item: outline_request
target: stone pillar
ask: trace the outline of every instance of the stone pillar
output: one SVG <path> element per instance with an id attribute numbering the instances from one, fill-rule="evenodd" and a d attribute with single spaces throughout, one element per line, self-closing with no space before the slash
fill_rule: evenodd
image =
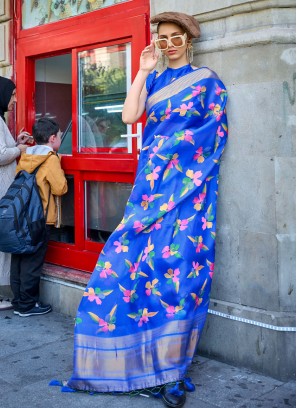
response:
<path id="1" fill-rule="evenodd" d="M 282 380 L 293 378 L 295 371 L 295 332 L 285 328 L 295 328 L 296 287 L 295 278 L 295 50 L 295 0 L 222 0 L 218 2 L 185 0 L 151 0 L 151 15 L 166 11 L 181 11 L 192 15 L 200 22 L 202 36 L 195 44 L 194 66 L 207 66 L 217 72 L 227 87 L 229 98 L 227 106 L 229 125 L 229 141 L 222 160 L 218 210 L 216 263 L 210 307 L 213 314 L 209 314 L 199 347 L 199 352 L 233 364 L 244 366 Z"/>

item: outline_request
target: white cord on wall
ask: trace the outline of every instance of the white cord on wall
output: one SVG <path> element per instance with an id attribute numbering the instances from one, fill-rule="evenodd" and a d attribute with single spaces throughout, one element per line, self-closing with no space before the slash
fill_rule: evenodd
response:
<path id="1" fill-rule="evenodd" d="M 285 327 L 272 325 L 245 318 L 239 317 L 232 315 L 212 310 L 213 309 L 208 309 L 208 313 L 214 315 L 231 320 L 232 320 L 257 326 L 271 330 L 283 332 L 296 332 L 296 327 Z M 65 286 L 74 288 L 80 290 L 84 291 L 85 289 L 86 288 L 72 283 L 56 279 L 46 276 L 42 276 L 42 280 L 50 281 L 50 282 L 59 284 Z"/>

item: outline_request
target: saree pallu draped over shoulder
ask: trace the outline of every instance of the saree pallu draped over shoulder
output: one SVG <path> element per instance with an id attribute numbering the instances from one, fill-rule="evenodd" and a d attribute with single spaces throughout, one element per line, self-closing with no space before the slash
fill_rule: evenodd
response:
<path id="1" fill-rule="evenodd" d="M 166 84 L 162 75 L 154 79 L 154 86 L 149 90 L 146 107 L 147 120 L 135 183 L 122 220 L 107 242 L 99 257 L 78 309 L 75 332 L 74 370 L 68 386 L 77 390 L 104 392 L 124 392 L 151 387 L 183 379 L 192 360 L 206 319 L 215 258 L 216 208 L 220 160 L 227 138 L 227 122 L 225 109 L 227 94 L 224 85 L 213 71 L 206 68 L 201 68 L 172 79 Z"/>

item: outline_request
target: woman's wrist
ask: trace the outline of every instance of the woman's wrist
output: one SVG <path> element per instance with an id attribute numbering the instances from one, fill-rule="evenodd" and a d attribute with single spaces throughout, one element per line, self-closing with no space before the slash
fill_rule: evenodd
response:
<path id="1" fill-rule="evenodd" d="M 138 71 L 141 75 L 146 76 L 146 77 L 150 74 L 151 70 L 147 69 L 139 68 L 139 71 Z"/>

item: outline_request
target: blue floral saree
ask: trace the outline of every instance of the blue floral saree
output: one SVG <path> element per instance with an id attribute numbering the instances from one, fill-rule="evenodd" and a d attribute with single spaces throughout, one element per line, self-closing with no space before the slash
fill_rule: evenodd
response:
<path id="1" fill-rule="evenodd" d="M 74 371 L 67 385 L 74 389 L 99 392 L 124 392 L 151 387 L 183 379 L 192 360 L 206 319 L 215 259 L 216 208 L 220 160 L 227 138 L 227 122 L 225 109 L 227 94 L 224 85 L 213 71 L 206 68 L 194 69 L 188 65 L 177 70 L 168 69 L 159 76 L 154 73 L 149 76 L 147 83 L 148 96 L 146 104 L 147 120 L 135 183 L 122 220 L 107 242 L 99 257 L 95 268 L 83 295 L 77 314 L 75 332 Z"/>

